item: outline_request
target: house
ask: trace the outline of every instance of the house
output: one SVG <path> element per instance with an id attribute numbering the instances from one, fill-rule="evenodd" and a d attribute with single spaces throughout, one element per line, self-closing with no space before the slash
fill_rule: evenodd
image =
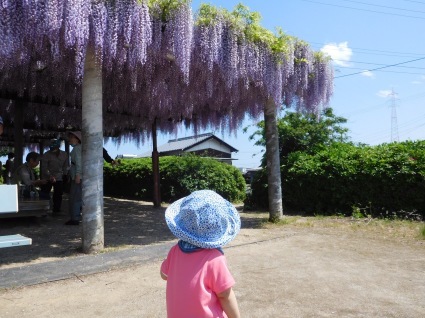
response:
<path id="1" fill-rule="evenodd" d="M 118 155 L 117 155 L 115 159 L 133 159 L 138 157 L 137 155 L 133 154 L 120 154 Z"/>
<path id="2" fill-rule="evenodd" d="M 241 172 L 244 177 L 247 184 L 251 185 L 253 181 L 254 177 L 257 172 L 262 170 L 262 168 L 260 167 L 256 168 L 238 168 Z"/>
<path id="3" fill-rule="evenodd" d="M 233 152 L 239 151 L 211 133 L 206 133 L 193 136 L 170 140 L 165 144 L 157 147 L 159 156 L 179 156 L 185 153 L 190 153 L 205 157 L 214 158 L 220 161 L 231 165 L 233 160 L 232 155 Z M 151 152 L 140 155 L 139 157 L 151 157 Z"/>

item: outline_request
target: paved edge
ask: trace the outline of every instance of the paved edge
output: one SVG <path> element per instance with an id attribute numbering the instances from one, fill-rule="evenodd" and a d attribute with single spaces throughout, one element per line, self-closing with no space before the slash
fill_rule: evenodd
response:
<path id="1" fill-rule="evenodd" d="M 13 288 L 33 285 L 61 280 L 108 271 L 113 269 L 146 263 L 163 259 L 165 258 L 169 250 L 176 242 L 168 242 L 163 244 L 148 245 L 130 249 L 91 255 L 85 255 L 62 259 L 55 261 L 27 265 L 20 267 L 11 268 L 0 270 L 0 288 Z"/>

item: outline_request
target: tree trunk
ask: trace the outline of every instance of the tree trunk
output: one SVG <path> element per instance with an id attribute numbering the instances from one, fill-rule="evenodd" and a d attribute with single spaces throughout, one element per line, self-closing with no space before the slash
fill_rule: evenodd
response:
<path id="1" fill-rule="evenodd" d="M 43 140 L 39 142 L 39 144 L 40 152 L 39 152 L 41 156 L 44 154 L 45 140 Z M 41 163 L 39 165 L 39 178 L 41 179 L 44 174 L 44 173 Z"/>
<path id="2" fill-rule="evenodd" d="M 155 207 L 161 207 L 160 190 L 160 181 L 159 160 L 159 156 L 157 148 L 157 130 L 156 119 L 155 119 L 153 124 L 152 125 L 152 134 L 153 144 L 152 159 L 153 181 L 153 188 L 154 186 L 153 193 L 153 203 Z"/>
<path id="3" fill-rule="evenodd" d="M 84 253 L 94 253 L 104 248 L 104 225 L 103 202 L 103 140 L 102 117 L 102 81 L 101 70 L 98 64 L 95 63 L 94 49 L 89 45 L 86 55 L 84 70 L 84 75 L 82 89 L 82 164 L 83 168 L 82 179 L 82 193 L 83 206 L 82 217 L 83 235 L 82 240 Z"/>
<path id="4" fill-rule="evenodd" d="M 277 125 L 277 108 L 273 100 L 269 99 L 266 104 L 264 112 L 265 126 L 266 152 L 268 180 L 268 184 L 269 213 L 270 213 L 269 219 L 271 222 L 275 222 L 279 220 L 283 217 L 282 206 L 281 176 L 280 167 L 279 144 Z"/>
<path id="5" fill-rule="evenodd" d="M 23 158 L 24 150 L 23 124 L 24 122 L 24 107 L 25 103 L 20 100 L 15 100 L 14 111 L 15 111 L 14 116 L 14 152 L 15 156 L 14 161 L 14 167 L 15 169 L 20 166 L 24 161 L 25 163 L 25 158 Z"/>

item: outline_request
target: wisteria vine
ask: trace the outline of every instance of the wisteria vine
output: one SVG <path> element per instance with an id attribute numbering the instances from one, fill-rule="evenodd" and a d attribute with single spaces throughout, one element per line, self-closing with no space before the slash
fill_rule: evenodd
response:
<path id="1" fill-rule="evenodd" d="M 152 123 L 155 119 L 160 129 L 170 132 L 181 122 L 196 129 L 219 128 L 230 131 L 236 130 L 246 115 L 257 117 L 262 114 L 266 101 L 272 99 L 276 106 L 296 107 L 299 111 L 320 112 L 321 107 L 327 105 L 333 92 L 333 69 L 328 57 L 312 51 L 307 43 L 283 34 L 274 35 L 257 26 L 257 16 L 239 4 L 236 14 L 206 5 L 202 6 L 194 20 L 188 1 L 173 2 L 174 7 L 165 11 L 165 0 L 0 0 L 0 98 L 27 99 L 27 116 L 32 116 L 36 127 L 52 130 L 70 126 L 78 129 L 81 125 L 81 94 L 85 57 L 88 46 L 92 46 L 103 78 L 104 134 L 139 140 L 149 135 Z M 13 120 L 12 107 L 2 108 L 0 102 L 0 109 L 5 120 Z"/>

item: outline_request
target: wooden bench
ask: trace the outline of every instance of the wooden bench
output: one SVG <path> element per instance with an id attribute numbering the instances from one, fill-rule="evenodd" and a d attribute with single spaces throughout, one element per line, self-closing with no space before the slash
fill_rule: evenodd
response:
<path id="1" fill-rule="evenodd" d="M 0 236 L 0 248 L 11 247 L 26 245 L 31 245 L 32 243 L 32 239 L 27 237 L 25 237 L 19 234 L 14 234 L 16 235 L 12 235 Z"/>
<path id="2" fill-rule="evenodd" d="M 19 209 L 18 200 L 18 190 L 17 185 L 0 185 L 0 203 L 1 201 L 0 210 L 0 216 L 8 214 L 14 215 L 18 213 Z M 32 245 L 32 239 L 26 237 L 19 234 L 14 235 L 10 235 L 0 236 L 0 248 L 11 247 L 26 245 Z"/>

